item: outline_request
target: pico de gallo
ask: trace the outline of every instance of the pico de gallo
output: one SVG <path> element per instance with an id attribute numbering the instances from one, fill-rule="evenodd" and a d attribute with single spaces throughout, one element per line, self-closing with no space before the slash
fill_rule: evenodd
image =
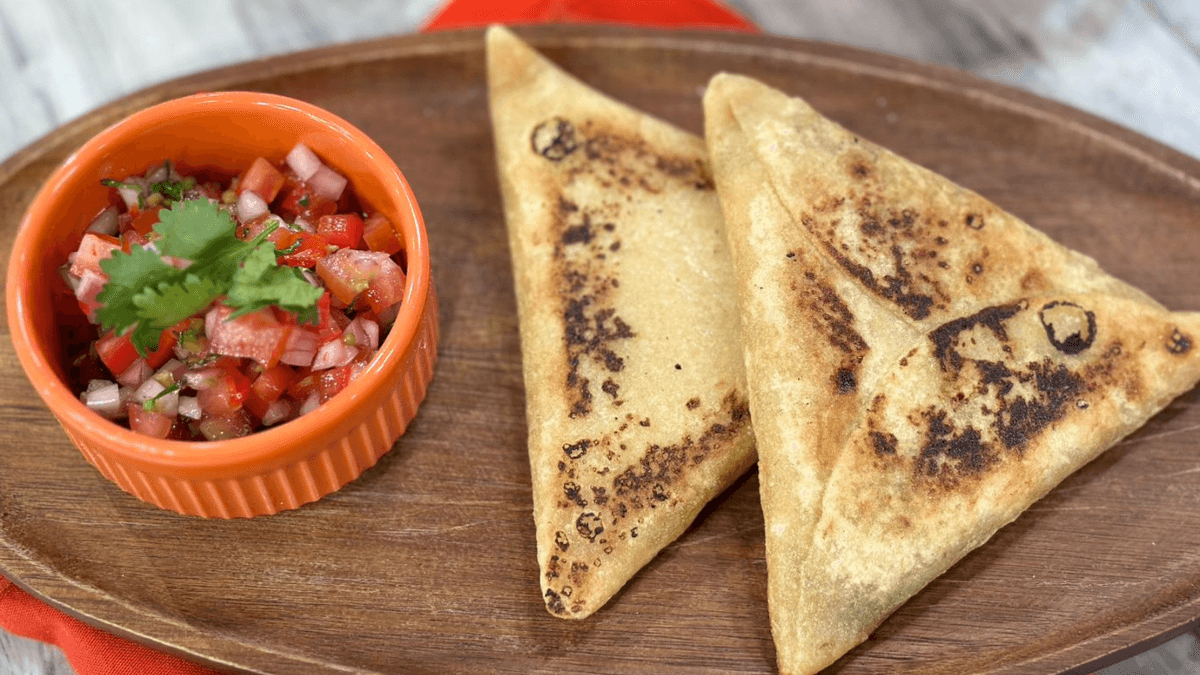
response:
<path id="1" fill-rule="evenodd" d="M 112 191 L 110 205 L 94 217 L 61 273 L 94 330 L 86 348 L 72 358 L 70 371 L 81 400 L 90 410 L 148 436 L 185 440 L 216 440 L 239 437 L 308 414 L 343 389 L 367 368 L 398 312 L 405 285 L 405 251 L 390 222 L 380 213 L 365 212 L 345 179 L 306 146 L 298 143 L 279 164 L 260 157 L 232 179 L 199 171 L 185 175 L 168 159 L 142 175 L 101 181 Z"/>

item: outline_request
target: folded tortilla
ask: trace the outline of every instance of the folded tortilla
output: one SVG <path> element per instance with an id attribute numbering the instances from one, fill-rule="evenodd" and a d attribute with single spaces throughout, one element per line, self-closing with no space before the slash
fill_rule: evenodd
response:
<path id="1" fill-rule="evenodd" d="M 528 440 L 542 592 L 549 612 L 564 618 L 584 618 L 598 609 L 659 551 L 685 531 L 703 506 L 755 463 L 731 265 L 718 201 L 701 139 L 601 95 L 548 61 L 506 29 L 494 27 L 487 31 L 488 83 L 497 162 L 514 269 L 526 393 Z"/>
<path id="2" fill-rule="evenodd" d="M 780 671 L 790 674 L 816 673 L 854 647 L 901 604 L 1077 469 L 1141 425 L 1200 378 L 1200 314 L 1174 313 L 981 197 L 834 124 L 805 103 L 748 78 L 721 73 L 710 82 L 704 101 L 706 140 L 726 220 L 737 279 L 766 531 L 769 609 Z"/>

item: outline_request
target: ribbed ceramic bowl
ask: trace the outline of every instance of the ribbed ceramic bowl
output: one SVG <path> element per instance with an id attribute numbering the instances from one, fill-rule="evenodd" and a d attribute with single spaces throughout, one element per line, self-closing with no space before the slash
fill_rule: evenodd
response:
<path id="1" fill-rule="evenodd" d="M 436 361 L 437 309 L 431 278 L 427 239 L 418 205 L 402 173 L 380 147 L 344 120 L 312 105 L 284 97 L 248 92 L 224 92 L 183 97 L 143 110 L 103 131 L 62 164 L 34 199 L 16 237 L 7 277 L 8 322 L 16 350 L 26 375 L 84 457 L 119 487 L 145 501 L 185 515 L 228 518 L 270 514 L 316 500 L 353 480 L 388 452 L 418 411 Z M 59 267 L 76 247 L 91 217 L 108 203 L 101 179 L 138 174 L 166 158 L 194 170 L 209 168 L 233 176 L 260 156 L 279 162 L 296 142 L 303 142 L 347 178 L 362 203 L 389 216 L 407 250 L 407 284 L 398 317 L 369 367 L 340 393 L 306 416 L 242 438 L 212 442 L 162 441 L 135 433 L 89 411 L 68 386 L 54 293 Z"/>

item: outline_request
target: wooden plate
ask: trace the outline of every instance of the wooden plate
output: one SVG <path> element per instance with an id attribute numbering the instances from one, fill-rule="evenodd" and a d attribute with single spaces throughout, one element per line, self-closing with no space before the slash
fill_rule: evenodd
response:
<path id="1" fill-rule="evenodd" d="M 442 355 L 427 401 L 409 432 L 375 468 L 337 494 L 299 510 L 252 521 L 207 521 L 183 517 L 142 504 L 103 480 L 74 449 L 22 375 L 7 338 L 0 347 L 0 570 L 23 587 L 89 623 L 219 667 L 255 672 L 534 672 L 766 673 L 776 668 L 766 609 L 762 521 L 753 472 L 728 491 L 598 614 L 580 623 L 552 618 L 543 608 L 537 581 L 515 306 L 487 113 L 482 34 L 472 31 L 358 43 L 241 65 L 168 83 L 123 99 L 54 132 L 0 165 L 0 247 L 6 257 L 25 206 L 54 166 L 97 130 L 142 106 L 199 90 L 251 88 L 305 99 L 343 116 L 375 138 L 406 172 L 426 214 L 441 305 Z M 982 193 L 1176 309 L 1200 309 L 1200 162 L 1088 115 L 958 73 L 841 47 L 759 36 L 544 26 L 524 33 L 550 57 L 598 88 L 699 134 L 701 88 L 717 70 L 740 71 L 802 96 L 846 126 Z M 1133 653 L 1182 631 L 1200 612 L 1200 396 L 1193 391 L 1062 485 L 897 611 L 872 638 L 829 669 L 838 673 L 1052 673 Z"/>

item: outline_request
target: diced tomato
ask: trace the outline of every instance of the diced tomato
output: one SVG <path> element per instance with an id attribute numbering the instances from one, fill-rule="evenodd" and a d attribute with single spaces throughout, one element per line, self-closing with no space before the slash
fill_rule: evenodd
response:
<path id="1" fill-rule="evenodd" d="M 96 314 L 102 303 L 98 301 L 98 296 L 102 291 L 108 279 L 107 275 L 89 270 L 84 270 L 79 283 L 75 291 L 75 296 L 83 313 L 87 316 L 89 321 L 93 323 L 97 322 Z"/>
<path id="2" fill-rule="evenodd" d="M 130 427 L 133 431 L 156 438 L 166 439 L 170 433 L 176 418 L 157 412 L 146 410 L 142 404 L 136 403 L 128 403 L 127 410 Z"/>
<path id="3" fill-rule="evenodd" d="M 139 356 L 131 341 L 129 333 L 118 335 L 114 331 L 110 331 L 98 339 L 96 346 L 97 353 L 100 359 L 114 376 L 118 376 L 129 368 Z"/>
<path id="4" fill-rule="evenodd" d="M 329 244 L 344 248 L 356 248 L 362 239 L 364 231 L 364 222 L 358 215 L 351 213 L 321 216 L 317 222 L 317 234 L 323 236 Z"/>
<path id="5" fill-rule="evenodd" d="M 383 252 L 391 256 L 402 250 L 403 246 L 390 220 L 381 213 L 375 213 L 368 217 L 364 224 L 363 238 L 368 248 L 373 251 Z"/>
<path id="6" fill-rule="evenodd" d="M 118 238 L 107 235 L 91 233 L 86 233 L 83 237 L 70 268 L 70 274 L 81 278 L 86 269 L 97 273 L 104 274 L 100 264 L 101 260 L 111 257 L 113 251 L 121 249 L 122 243 Z"/>
<path id="7" fill-rule="evenodd" d="M 296 267 L 306 267 L 311 268 L 317 265 L 319 261 L 328 255 L 329 244 L 325 238 L 318 234 L 302 232 L 285 231 L 276 241 L 276 249 L 282 251 L 296 249 L 278 258 L 278 264 Z"/>
<path id="8" fill-rule="evenodd" d="M 312 373 L 309 368 L 302 368 L 295 373 L 296 380 L 287 388 L 287 396 L 297 401 L 302 402 L 313 392 L 317 390 L 318 385 L 317 374 Z"/>
<path id="9" fill-rule="evenodd" d="M 212 367 L 205 369 L 196 375 L 195 382 L 198 390 L 197 401 L 206 416 L 222 417 L 239 410 L 243 407 L 251 386 L 249 379 L 236 368 Z"/>
<path id="10" fill-rule="evenodd" d="M 405 283 L 406 278 L 402 269 L 389 258 L 383 261 L 380 271 L 371 282 L 365 297 L 370 308 L 377 313 L 383 312 L 401 301 L 404 293 Z"/>
<path id="11" fill-rule="evenodd" d="M 200 431 L 206 439 L 212 441 L 236 438 L 248 435 L 253 431 L 253 426 L 244 411 L 237 410 L 224 415 L 207 416 L 197 425 Z"/>
<path id="12" fill-rule="evenodd" d="M 131 226 L 130 228 L 122 231 L 121 239 L 123 243 L 121 249 L 128 254 L 133 246 L 145 246 L 150 240 Z"/>
<path id="13" fill-rule="evenodd" d="M 219 354 L 236 357 L 253 359 L 265 368 L 273 367 L 283 353 L 293 326 L 280 322 L 268 307 L 231 319 L 234 309 L 221 305 L 217 305 L 208 311 L 211 316 L 205 315 L 211 349 Z"/>
<path id="14" fill-rule="evenodd" d="M 322 403 L 326 402 L 338 393 L 342 391 L 349 383 L 351 379 L 351 366 L 346 366 L 338 367 L 323 371 L 317 374 L 317 389 L 320 394 L 320 398 Z"/>
<path id="15" fill-rule="evenodd" d="M 235 236 L 244 241 L 250 241 L 260 234 L 267 226 L 270 215 L 271 214 L 267 213 L 239 225 L 235 229 Z"/>
<path id="16" fill-rule="evenodd" d="M 298 181 L 284 192 L 284 197 L 278 209 L 284 213 L 302 217 L 313 223 L 323 215 L 331 215 L 337 212 L 337 203 L 314 193 L 310 187 L 303 183 Z"/>
<path id="17" fill-rule="evenodd" d="M 348 305 L 361 295 L 373 311 L 380 312 L 401 300 L 404 290 L 405 275 L 398 265 L 385 253 L 347 249 L 341 249 L 323 258 L 318 264 L 316 270 L 321 279 L 337 299 Z"/>
<path id="18" fill-rule="evenodd" d="M 160 336 L 158 346 L 153 352 L 149 352 L 146 357 L 147 362 L 152 368 L 157 369 L 161 367 L 174 356 L 174 349 L 182 333 L 193 325 L 193 319 L 187 319 L 163 331 Z"/>
<path id="19" fill-rule="evenodd" d="M 162 209 L 161 205 L 136 212 L 130 224 L 131 229 L 144 237 L 153 230 L 153 226 L 159 222 L 159 213 Z"/>
<path id="20" fill-rule="evenodd" d="M 269 203 L 273 201 L 285 184 L 285 176 L 265 158 L 257 157 L 239 181 L 237 190 L 239 194 L 245 190 L 249 190 L 257 194 Z"/>
<path id="21" fill-rule="evenodd" d="M 292 383 L 295 373 L 293 369 L 285 365 L 278 365 L 264 371 L 255 379 L 245 400 L 244 407 L 260 419 L 264 417 L 270 404 L 278 400 Z"/>
<path id="22" fill-rule="evenodd" d="M 189 424 L 189 420 L 182 416 L 176 416 L 175 421 L 167 438 L 173 440 L 186 441 L 203 440 L 203 437 L 193 431 L 192 425 Z"/>

